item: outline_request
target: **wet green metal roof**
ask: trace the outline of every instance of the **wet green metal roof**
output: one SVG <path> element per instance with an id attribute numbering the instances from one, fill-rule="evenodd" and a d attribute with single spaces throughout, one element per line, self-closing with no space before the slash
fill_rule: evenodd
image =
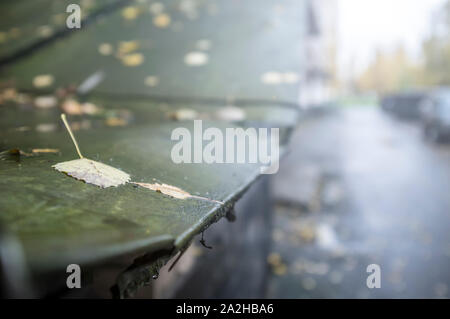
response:
<path id="1" fill-rule="evenodd" d="M 172 130 L 177 127 L 192 129 L 193 120 L 175 121 L 168 114 L 185 107 L 204 115 L 204 127 L 211 126 L 224 130 L 228 127 L 281 127 L 281 140 L 285 141 L 297 118 L 296 104 L 298 86 L 295 80 L 271 86 L 260 79 L 267 73 L 291 74 L 301 69 L 302 24 L 303 12 L 297 1 L 254 1 L 242 2 L 228 1 L 196 1 L 195 11 L 183 9 L 182 1 L 164 1 L 164 13 L 170 16 L 170 24 L 165 28 L 157 27 L 147 1 L 128 2 L 140 14 L 134 19 L 125 19 L 122 9 L 103 16 L 84 30 L 56 40 L 0 68 L 0 83 L 13 86 L 21 92 L 27 92 L 29 101 L 15 103 L 4 101 L 0 109 L 0 151 L 18 148 L 27 154 L 36 148 L 52 148 L 60 151 L 29 156 L 4 156 L 0 161 L 0 223 L 21 241 L 29 264 L 34 271 L 43 272 L 65 267 L 68 263 L 93 263 L 131 252 L 146 253 L 157 250 L 179 251 L 197 234 L 226 213 L 234 203 L 259 175 L 259 164 L 174 164 L 169 155 L 174 142 L 170 138 Z M 68 115 L 84 155 L 127 172 L 135 182 L 164 183 L 176 186 L 192 194 L 224 202 L 220 204 L 196 199 L 177 199 L 129 184 L 105 189 L 78 181 L 55 170 L 51 166 L 59 162 L 78 158 L 59 117 L 60 108 L 39 109 L 30 102 L 35 96 L 53 94 L 57 88 L 79 85 L 86 77 L 100 70 L 105 74 L 104 80 L 87 96 L 77 98 L 93 103 L 102 109 L 101 114 Z M 8 30 L 14 24 L 32 29 L 25 21 L 32 10 L 20 1 L 5 1 L 0 31 Z M 144 61 L 135 67 L 125 65 L 118 53 L 120 42 L 135 41 L 139 46 L 130 52 L 142 54 Z M 233 122 L 225 121 L 211 115 L 230 103 L 244 109 L 245 119 Z M 58 1 L 33 1 L 33 7 L 51 3 L 52 15 L 29 20 L 29 24 L 39 26 L 59 12 Z M 192 52 L 203 52 L 209 59 L 205 65 L 195 67 L 186 63 L 186 55 Z M 51 74 L 55 80 L 52 86 L 41 89 L 33 87 L 33 79 L 40 74 Z M 20 49 L 22 45 L 8 38 L 0 47 L 0 57 Z M 99 46 L 103 43 L 111 44 L 114 52 L 109 55 L 99 54 Z M 157 84 L 149 86 L 145 79 L 150 75 L 158 78 Z M 210 48 L 198 48 L 201 39 L 209 42 Z M 127 120 L 108 125 L 109 118 Z M 3 20 L 4 12 L 19 12 L 8 16 L 9 21 Z"/>

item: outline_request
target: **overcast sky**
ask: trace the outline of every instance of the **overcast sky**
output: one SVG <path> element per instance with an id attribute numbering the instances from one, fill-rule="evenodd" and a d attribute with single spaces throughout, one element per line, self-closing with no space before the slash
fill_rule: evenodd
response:
<path id="1" fill-rule="evenodd" d="M 444 2 L 444 0 L 339 0 L 338 24 L 339 46 L 339 54 L 338 58 L 341 75 L 348 76 L 349 64 L 353 59 L 355 66 L 355 71 L 360 71 L 369 63 L 374 54 L 376 48 L 389 49 L 395 48 L 398 43 L 403 43 L 410 54 L 417 55 L 420 45 L 420 41 L 429 30 L 430 16 L 434 9 Z"/>

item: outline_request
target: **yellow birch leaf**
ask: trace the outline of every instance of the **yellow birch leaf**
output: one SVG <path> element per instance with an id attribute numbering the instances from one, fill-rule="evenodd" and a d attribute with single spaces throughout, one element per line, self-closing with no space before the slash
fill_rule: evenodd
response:
<path id="1" fill-rule="evenodd" d="M 183 190 L 177 187 L 171 185 L 155 183 L 153 184 L 148 183 L 144 183 L 130 182 L 133 184 L 164 194 L 174 198 L 180 199 L 184 199 L 191 198 L 197 199 L 223 204 L 223 202 L 218 201 L 210 199 L 203 197 L 192 195 L 186 191 Z"/>
<path id="2" fill-rule="evenodd" d="M 103 188 L 112 187 L 110 186 L 116 187 L 126 183 L 130 180 L 130 176 L 126 173 L 120 170 L 105 164 L 88 159 L 83 157 L 81 153 L 75 138 L 66 120 L 65 114 L 62 114 L 61 117 L 70 135 L 75 146 L 80 159 L 58 163 L 52 166 L 53 168 L 70 176 L 76 179 L 84 181 L 87 183 L 95 185 Z"/>
<path id="3" fill-rule="evenodd" d="M 60 152 L 59 149 L 44 148 L 40 149 L 41 148 L 34 148 L 36 149 L 32 149 L 32 153 L 34 154 L 45 153 L 58 153 Z"/>

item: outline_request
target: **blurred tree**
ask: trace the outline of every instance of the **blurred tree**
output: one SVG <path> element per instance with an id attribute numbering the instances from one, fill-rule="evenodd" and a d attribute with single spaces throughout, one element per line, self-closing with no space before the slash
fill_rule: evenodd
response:
<path id="1" fill-rule="evenodd" d="M 424 69 L 425 82 L 429 85 L 450 85 L 450 0 L 447 0 L 441 9 L 436 12 L 433 18 L 432 32 L 429 37 L 427 37 L 423 43 Z"/>
<path id="2" fill-rule="evenodd" d="M 385 93 L 391 91 L 402 89 L 417 85 L 418 74 L 421 70 L 411 62 L 403 46 L 399 45 L 393 52 L 384 52 L 380 50 L 377 50 L 374 60 L 362 74 L 358 77 L 356 84 L 359 91 L 374 91 L 378 93 Z"/>
<path id="3" fill-rule="evenodd" d="M 431 30 L 430 35 L 425 38 L 422 44 L 422 62 L 414 62 L 410 59 L 402 45 L 399 45 L 396 50 L 389 52 L 377 50 L 373 61 L 362 74 L 359 75 L 356 80 L 356 88 L 360 91 L 370 91 L 382 94 L 389 92 L 410 88 L 414 88 L 428 86 L 450 85 L 450 0 L 447 0 L 443 5 L 437 9 L 431 20 Z"/>

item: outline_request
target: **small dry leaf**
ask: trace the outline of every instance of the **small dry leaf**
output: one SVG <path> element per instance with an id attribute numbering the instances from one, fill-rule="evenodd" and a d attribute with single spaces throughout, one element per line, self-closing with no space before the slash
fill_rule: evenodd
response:
<path id="1" fill-rule="evenodd" d="M 129 20 L 133 20 L 137 18 L 139 14 L 139 10 L 138 8 L 133 6 L 131 6 L 124 8 L 122 11 L 122 15 L 124 19 Z"/>
<path id="2" fill-rule="evenodd" d="M 164 13 L 160 13 L 162 14 L 158 14 L 153 20 L 154 25 L 159 28 L 166 28 L 170 25 L 171 21 L 171 20 L 170 16 Z"/>
<path id="3" fill-rule="evenodd" d="M 109 117 L 105 120 L 105 124 L 108 126 L 115 127 L 122 127 L 127 125 L 128 124 L 127 121 L 119 117 Z"/>
<path id="4" fill-rule="evenodd" d="M 94 115 L 101 113 L 101 109 L 96 105 L 92 103 L 86 102 L 81 105 L 81 109 L 83 113 L 83 114 Z"/>
<path id="5" fill-rule="evenodd" d="M 0 157 L 1 159 L 6 158 L 9 156 L 16 156 L 18 157 L 23 156 L 28 157 L 33 155 L 29 153 L 27 153 L 17 148 L 13 149 L 12 149 L 0 152 Z"/>
<path id="6" fill-rule="evenodd" d="M 168 113 L 168 117 L 173 120 L 180 121 L 189 120 L 193 120 L 198 118 L 199 116 L 198 112 L 192 109 L 184 108 L 183 109 L 176 110 L 178 111 Z"/>
<path id="7" fill-rule="evenodd" d="M 42 25 L 44 26 L 40 26 L 37 30 L 39 36 L 45 38 L 47 38 L 53 35 L 54 31 L 52 27 L 47 25 Z"/>
<path id="8" fill-rule="evenodd" d="M 36 127 L 36 131 L 42 133 L 48 133 L 56 131 L 57 127 L 58 126 L 52 123 L 41 123 L 43 124 L 38 124 Z"/>
<path id="9" fill-rule="evenodd" d="M 156 184 L 142 183 L 133 183 L 137 185 L 154 191 L 159 192 L 177 199 L 183 199 L 190 198 L 191 194 L 177 187 L 165 184 L 161 184 L 155 183 Z"/>
<path id="10" fill-rule="evenodd" d="M 146 77 L 145 81 L 145 85 L 150 87 L 154 87 L 158 85 L 159 83 L 159 78 L 156 76 L 150 76 Z"/>
<path id="11" fill-rule="evenodd" d="M 98 50 L 98 51 L 100 54 L 105 56 L 110 55 L 113 53 L 113 48 L 111 44 L 107 43 L 103 43 L 99 45 Z"/>
<path id="12" fill-rule="evenodd" d="M 140 47 L 140 45 L 138 41 L 123 41 L 119 43 L 118 50 L 118 55 L 119 57 L 132 52 L 136 50 Z"/>
<path id="13" fill-rule="evenodd" d="M 32 149 L 32 153 L 34 154 L 47 153 L 58 153 L 60 152 L 59 149 L 43 148 L 44 149 L 35 148 L 37 149 Z"/>
<path id="14" fill-rule="evenodd" d="M 56 106 L 58 102 L 57 98 L 53 96 L 39 96 L 35 98 L 34 102 L 34 106 L 38 108 L 45 109 L 52 108 Z"/>
<path id="15" fill-rule="evenodd" d="M 140 53 L 132 53 L 134 54 L 129 54 L 122 57 L 122 61 L 124 65 L 133 67 L 142 64 L 144 61 L 144 56 Z"/>
<path id="16" fill-rule="evenodd" d="M 51 166 L 61 172 L 63 172 L 72 177 L 103 188 L 114 186 L 115 187 L 126 183 L 130 180 L 130 176 L 122 171 L 108 165 L 85 158 L 64 162 Z"/>
<path id="17" fill-rule="evenodd" d="M 31 129 L 31 127 L 27 126 L 20 126 L 22 127 L 17 127 L 15 130 L 19 132 L 23 132 L 30 131 Z"/>
<path id="18" fill-rule="evenodd" d="M 15 102 L 19 104 L 30 104 L 31 102 L 31 97 L 29 95 L 22 93 L 18 93 L 14 99 Z"/>
<path id="19" fill-rule="evenodd" d="M 33 85 L 37 88 L 42 88 L 47 87 L 52 85 L 54 81 L 54 77 L 52 75 L 47 74 L 43 75 L 39 75 L 33 78 Z"/>
<path id="20" fill-rule="evenodd" d="M 81 115 L 83 114 L 83 110 L 81 104 L 77 101 L 73 99 L 66 99 L 61 106 L 62 110 L 66 113 L 72 115 Z"/>
<path id="21" fill-rule="evenodd" d="M 13 88 L 7 88 L 0 94 L 2 98 L 2 99 L 7 100 L 15 100 L 17 98 L 18 94 L 17 90 Z"/>
<path id="22" fill-rule="evenodd" d="M 189 193 L 177 187 L 165 184 L 154 183 L 154 184 L 145 183 L 141 183 L 131 182 L 133 184 L 152 190 L 169 196 L 174 198 L 181 199 L 193 198 L 212 202 L 223 204 L 223 202 L 213 200 L 203 197 L 192 195 Z"/>

